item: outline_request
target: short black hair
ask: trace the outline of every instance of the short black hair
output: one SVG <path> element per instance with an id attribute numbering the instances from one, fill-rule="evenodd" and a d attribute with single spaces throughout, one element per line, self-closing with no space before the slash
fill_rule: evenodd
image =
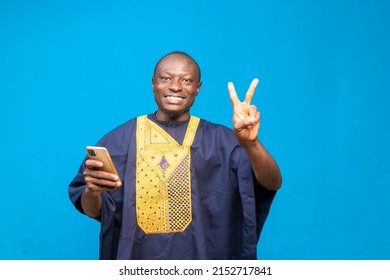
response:
<path id="1" fill-rule="evenodd" d="M 153 74 L 155 77 L 156 70 L 158 66 L 161 62 L 163 60 L 167 57 L 171 55 L 181 55 L 186 57 L 192 61 L 196 66 L 198 71 L 199 77 L 199 83 L 201 80 L 201 71 L 199 65 L 196 61 L 195 59 L 185 52 L 181 51 L 174 51 L 167 54 L 160 58 L 156 64 L 154 70 L 154 74 Z"/>

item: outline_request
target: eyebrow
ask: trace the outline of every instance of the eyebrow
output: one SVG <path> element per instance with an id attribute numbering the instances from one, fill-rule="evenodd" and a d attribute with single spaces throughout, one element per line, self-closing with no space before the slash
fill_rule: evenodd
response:
<path id="1" fill-rule="evenodd" d="M 194 79 L 195 79 L 196 75 L 192 74 L 188 72 L 183 72 L 179 73 L 179 74 L 168 71 L 161 71 L 160 73 L 156 73 L 160 76 L 166 74 L 171 76 L 175 76 L 190 77 Z"/>

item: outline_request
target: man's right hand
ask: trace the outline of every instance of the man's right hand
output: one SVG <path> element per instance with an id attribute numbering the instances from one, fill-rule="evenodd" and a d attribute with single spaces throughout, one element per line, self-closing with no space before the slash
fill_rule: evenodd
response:
<path id="1" fill-rule="evenodd" d="M 116 174 L 110 173 L 100 170 L 103 165 L 104 164 L 100 161 L 88 159 L 85 161 L 86 168 L 83 174 L 86 184 L 86 192 L 88 192 L 92 195 L 100 195 L 101 192 L 108 191 L 112 191 L 121 186 L 122 184 L 121 180 Z"/>

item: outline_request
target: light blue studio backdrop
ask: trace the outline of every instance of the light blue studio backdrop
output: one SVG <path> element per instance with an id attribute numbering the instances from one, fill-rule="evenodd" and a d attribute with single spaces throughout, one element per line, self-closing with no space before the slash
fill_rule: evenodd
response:
<path id="1" fill-rule="evenodd" d="M 241 98 L 253 77 L 260 77 L 260 84 L 252 101 L 262 113 L 260 139 L 277 160 L 283 173 L 285 183 L 276 198 L 259 243 L 259 259 L 390 259 L 389 122 L 390 26 L 388 1 L 212 1 L 200 0 L 191 2 L 173 1 L 66 1 L 2 1 L 0 3 L 1 181 L 0 212 L 0 259 L 98 259 L 99 224 L 76 212 L 68 197 L 67 188 L 85 154 L 84 146 L 93 144 L 109 130 L 138 115 L 153 112 L 155 107 L 150 83 L 154 64 L 162 55 L 174 50 L 186 51 L 197 59 L 203 71 L 203 87 L 192 111 L 194 115 L 231 127 L 231 106 L 226 87 L 229 80 L 234 82 Z"/>

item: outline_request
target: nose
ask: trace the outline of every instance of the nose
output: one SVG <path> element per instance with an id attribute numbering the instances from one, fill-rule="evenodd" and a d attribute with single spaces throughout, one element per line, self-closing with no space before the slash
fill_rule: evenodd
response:
<path id="1" fill-rule="evenodd" d="M 169 88 L 171 88 L 169 89 L 175 92 L 178 92 L 182 90 L 182 84 L 180 80 L 178 79 L 173 79 L 171 83 Z"/>

